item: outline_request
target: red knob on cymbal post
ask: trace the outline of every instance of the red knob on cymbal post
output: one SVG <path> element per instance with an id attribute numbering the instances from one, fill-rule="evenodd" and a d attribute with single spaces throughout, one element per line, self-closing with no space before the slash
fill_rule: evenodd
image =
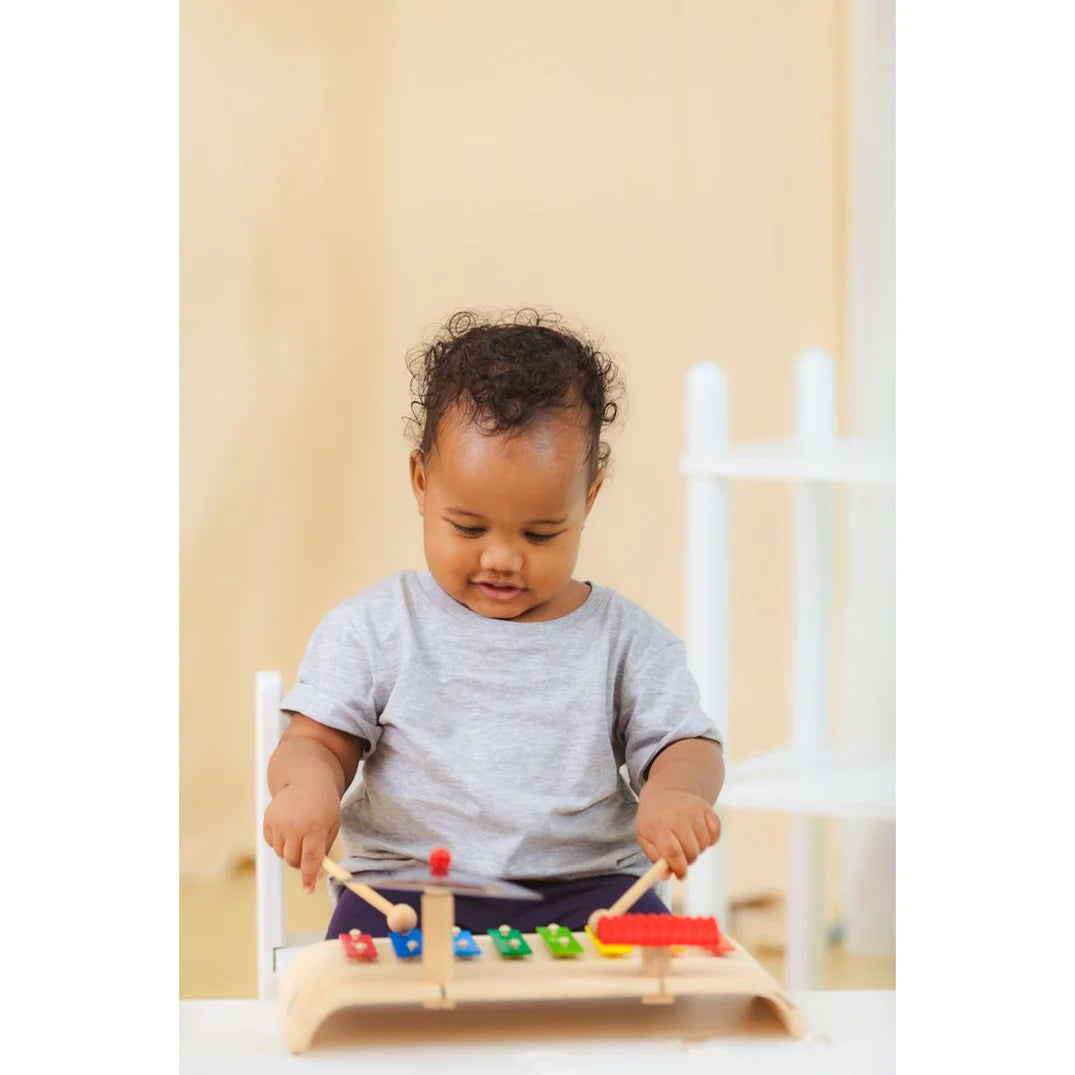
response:
<path id="1" fill-rule="evenodd" d="M 430 859 L 430 871 L 433 876 L 447 876 L 449 869 L 451 858 L 449 851 L 444 848 L 436 848 L 431 852 Z"/>

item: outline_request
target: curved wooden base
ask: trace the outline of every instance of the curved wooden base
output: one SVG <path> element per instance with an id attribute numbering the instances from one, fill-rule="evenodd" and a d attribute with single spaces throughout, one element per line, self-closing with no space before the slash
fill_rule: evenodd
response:
<path id="1" fill-rule="evenodd" d="M 456 1004 L 559 999 L 636 998 L 647 1004 L 670 1004 L 677 996 L 710 995 L 760 997 L 792 1036 L 800 1037 L 805 1031 L 802 1016 L 775 979 L 738 945 L 721 957 L 695 948 L 673 954 L 668 961 L 642 958 L 645 950 L 637 947 L 617 958 L 598 955 L 588 937 L 583 939 L 584 954 L 571 959 L 554 958 L 539 935 L 524 935 L 534 954 L 521 959 L 502 959 L 488 937 L 475 938 L 483 954 L 469 959 L 455 958 L 450 977 L 441 984 L 424 979 L 422 959 L 400 960 L 385 937 L 374 939 L 379 958 L 369 963 L 349 962 L 339 941 L 323 941 L 309 947 L 295 959 L 282 980 L 278 1004 L 286 1045 L 293 1054 L 307 1050 L 320 1026 L 331 1014 L 344 1008 L 413 1005 L 429 1009 L 452 1009 Z"/>

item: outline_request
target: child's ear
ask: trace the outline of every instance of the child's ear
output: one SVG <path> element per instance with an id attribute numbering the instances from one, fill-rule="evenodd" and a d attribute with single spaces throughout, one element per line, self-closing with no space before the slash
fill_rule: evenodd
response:
<path id="1" fill-rule="evenodd" d="M 420 516 L 424 516 L 424 503 L 426 488 L 426 476 L 424 455 L 420 449 L 414 449 L 410 454 L 409 460 L 410 470 L 410 480 Z"/>
<path id="2" fill-rule="evenodd" d="M 585 509 L 588 516 L 603 483 L 605 475 L 604 469 L 599 471 L 586 496 Z"/>

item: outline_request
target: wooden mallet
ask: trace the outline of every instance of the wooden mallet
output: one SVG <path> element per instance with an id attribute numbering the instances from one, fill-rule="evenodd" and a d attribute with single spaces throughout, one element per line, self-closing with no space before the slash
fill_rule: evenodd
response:
<path id="1" fill-rule="evenodd" d="M 394 932 L 406 933 L 417 925 L 417 914 L 413 907 L 405 903 L 394 904 L 368 886 L 354 880 L 353 876 L 326 855 L 322 864 L 325 871 L 351 891 L 385 915 L 389 929 Z"/>
<path id="2" fill-rule="evenodd" d="M 630 908 L 655 882 L 664 878 L 669 870 L 666 860 L 662 857 L 657 860 L 646 873 L 641 876 L 609 909 L 597 909 L 590 915 L 587 923 L 591 931 L 596 935 L 599 918 L 609 915 L 620 915 L 626 913 Z"/>

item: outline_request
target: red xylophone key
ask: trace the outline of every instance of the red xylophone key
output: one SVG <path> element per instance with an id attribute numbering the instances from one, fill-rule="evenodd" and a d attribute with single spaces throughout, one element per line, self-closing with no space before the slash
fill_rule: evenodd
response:
<path id="1" fill-rule="evenodd" d="M 602 943 L 644 946 L 695 946 L 709 949 L 714 952 L 729 951 L 732 947 L 721 935 L 715 918 L 711 916 L 679 916 L 668 914 L 627 914 L 616 916 L 604 916 L 599 919 L 597 933 Z"/>

